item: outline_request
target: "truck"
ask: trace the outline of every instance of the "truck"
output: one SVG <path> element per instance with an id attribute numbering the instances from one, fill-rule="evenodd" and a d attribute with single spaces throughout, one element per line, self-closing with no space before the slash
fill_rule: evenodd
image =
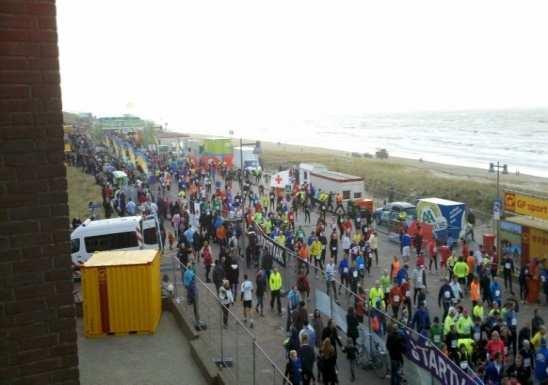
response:
<path id="1" fill-rule="evenodd" d="M 261 167 L 259 163 L 259 159 L 258 155 L 254 151 L 255 147 L 247 147 L 234 147 L 233 154 L 233 167 L 237 169 L 244 168 L 242 169 L 247 170 L 250 172 L 261 172 Z"/>
<path id="2" fill-rule="evenodd" d="M 466 206 L 465 203 L 438 198 L 424 198 L 417 201 L 417 221 L 420 223 L 425 223 L 433 227 L 433 235 L 439 241 L 446 242 L 449 246 L 463 237 L 467 226 Z"/>

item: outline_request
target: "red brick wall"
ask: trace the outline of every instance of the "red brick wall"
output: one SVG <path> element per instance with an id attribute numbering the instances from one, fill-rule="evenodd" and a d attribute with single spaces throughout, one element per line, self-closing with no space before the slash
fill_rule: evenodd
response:
<path id="1" fill-rule="evenodd" d="M 79 384 L 77 350 L 70 261 L 66 171 L 63 162 L 63 135 L 55 8 L 55 0 L 0 0 L 0 384 Z"/>

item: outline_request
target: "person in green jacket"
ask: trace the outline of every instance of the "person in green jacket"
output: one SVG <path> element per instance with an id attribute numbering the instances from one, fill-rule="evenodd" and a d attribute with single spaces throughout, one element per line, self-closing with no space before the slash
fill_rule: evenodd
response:
<path id="1" fill-rule="evenodd" d="M 444 321 L 444 326 L 443 331 L 444 329 L 444 335 L 448 334 L 451 329 L 451 326 L 455 324 L 456 320 L 456 311 L 454 307 L 451 307 Z"/>
<path id="2" fill-rule="evenodd" d="M 375 287 L 374 285 L 370 290 L 369 295 L 369 302 L 371 306 L 375 306 L 378 300 L 383 300 L 384 296 L 384 294 L 379 280 L 378 279 L 375 283 Z"/>
<path id="3" fill-rule="evenodd" d="M 465 287 L 466 287 L 466 280 L 468 276 L 469 272 L 469 268 L 467 263 L 462 259 L 464 258 L 459 258 L 459 259 L 455 264 L 453 268 L 453 273 L 457 278 L 459 283 Z"/>
<path id="4" fill-rule="evenodd" d="M 432 323 L 430 331 L 430 338 L 438 348 L 442 349 L 441 348 L 443 344 L 443 330 L 439 320 L 439 317 L 435 316 Z"/>
<path id="5" fill-rule="evenodd" d="M 270 307 L 272 311 L 274 308 L 274 302 L 276 301 L 278 313 L 280 315 L 282 314 L 281 305 L 281 299 L 280 297 L 282 285 L 282 277 L 276 266 L 270 274 L 269 281 L 269 287 L 271 292 L 271 296 Z"/>
<path id="6" fill-rule="evenodd" d="M 384 301 L 386 305 L 387 306 L 388 306 L 389 300 L 389 294 L 392 286 L 391 283 L 391 279 L 389 275 L 387 270 L 385 269 L 379 280 L 383 293 Z"/>
<path id="7" fill-rule="evenodd" d="M 456 329 L 460 339 L 469 338 L 471 337 L 471 331 L 473 326 L 473 322 L 466 309 L 464 309 L 462 314 L 458 319 L 456 323 Z"/>

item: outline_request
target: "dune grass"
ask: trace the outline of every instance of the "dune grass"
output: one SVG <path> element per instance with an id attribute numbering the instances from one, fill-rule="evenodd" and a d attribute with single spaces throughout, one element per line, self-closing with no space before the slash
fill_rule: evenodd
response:
<path id="1" fill-rule="evenodd" d="M 70 221 L 73 218 L 79 218 L 83 221 L 89 217 L 88 205 L 90 201 L 101 204 L 102 200 L 100 187 L 95 182 L 95 178 L 81 171 L 81 169 L 75 167 L 67 166 L 68 198 Z"/>
<path id="2" fill-rule="evenodd" d="M 496 191 L 494 184 L 457 178 L 448 178 L 434 175 L 430 170 L 410 167 L 396 161 L 388 161 L 376 159 L 347 157 L 325 152 L 300 152 L 295 150 L 268 148 L 262 154 L 263 161 L 267 169 L 276 169 L 280 166 L 296 165 L 301 162 L 320 163 L 332 170 L 364 177 L 366 192 L 378 199 L 384 199 L 390 196 L 391 188 L 395 200 L 406 200 L 412 202 L 421 197 L 436 197 L 458 201 L 465 202 L 481 217 L 488 217 L 491 211 L 492 203 L 496 196 Z"/>

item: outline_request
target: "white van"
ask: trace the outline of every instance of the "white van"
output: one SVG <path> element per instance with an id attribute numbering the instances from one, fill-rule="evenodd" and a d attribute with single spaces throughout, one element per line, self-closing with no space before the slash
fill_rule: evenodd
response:
<path id="1" fill-rule="evenodd" d="M 71 257 L 74 269 L 78 270 L 80 266 L 88 260 L 93 253 L 97 251 L 116 250 L 132 250 L 147 249 L 160 249 L 162 248 L 158 222 L 156 216 L 150 215 L 146 217 L 134 216 L 97 220 L 92 221 L 88 219 L 71 233 Z M 137 235 L 138 231 L 141 237 L 142 245 L 139 242 Z"/>

